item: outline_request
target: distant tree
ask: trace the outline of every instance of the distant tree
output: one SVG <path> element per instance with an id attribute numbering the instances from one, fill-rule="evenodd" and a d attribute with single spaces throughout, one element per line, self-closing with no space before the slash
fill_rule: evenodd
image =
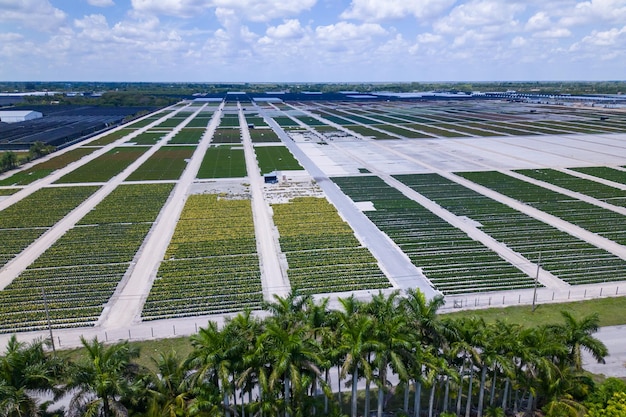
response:
<path id="1" fill-rule="evenodd" d="M 55 150 L 55 146 L 45 144 L 45 143 L 40 141 L 36 141 L 30 146 L 29 153 L 30 159 L 35 159 L 47 155 Z"/>
<path id="2" fill-rule="evenodd" d="M 17 166 L 17 156 L 14 152 L 10 151 L 6 151 L 0 158 L 0 169 L 1 171 L 5 171 L 13 168 Z"/>

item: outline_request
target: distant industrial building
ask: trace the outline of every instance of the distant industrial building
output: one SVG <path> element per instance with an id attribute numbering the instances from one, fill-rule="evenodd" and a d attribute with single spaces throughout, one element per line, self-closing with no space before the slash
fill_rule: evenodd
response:
<path id="1" fill-rule="evenodd" d="M 43 113 L 31 110 L 2 110 L 0 113 L 0 122 L 7 123 L 14 123 L 43 118 Z"/>

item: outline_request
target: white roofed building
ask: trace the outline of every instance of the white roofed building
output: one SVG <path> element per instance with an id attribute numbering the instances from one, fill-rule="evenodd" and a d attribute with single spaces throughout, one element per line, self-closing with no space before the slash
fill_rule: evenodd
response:
<path id="1" fill-rule="evenodd" d="M 0 110 L 0 122 L 7 123 L 13 123 L 42 118 L 43 116 L 41 112 L 30 110 Z"/>

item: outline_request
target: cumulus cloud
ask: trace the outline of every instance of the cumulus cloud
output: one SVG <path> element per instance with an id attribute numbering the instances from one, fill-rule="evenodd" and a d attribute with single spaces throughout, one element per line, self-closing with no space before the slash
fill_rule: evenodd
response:
<path id="1" fill-rule="evenodd" d="M 367 21 L 378 21 L 403 18 L 409 16 L 413 16 L 418 19 L 424 19 L 438 16 L 454 4 L 457 0 L 422 0 L 418 1 L 396 0 L 352 0 L 349 8 L 342 13 L 340 17 L 344 19 L 353 19 Z"/>
<path id="2" fill-rule="evenodd" d="M 277 39 L 293 39 L 301 37 L 304 33 L 304 29 L 301 25 L 299 20 L 295 19 L 289 19 L 291 20 L 286 20 L 283 24 L 275 26 L 269 27 L 266 31 L 266 36 L 270 38 Z"/>
<path id="3" fill-rule="evenodd" d="M 574 7 L 566 11 L 566 14 L 562 17 L 561 21 L 564 25 L 571 26 L 579 25 L 601 20 L 609 22 L 622 22 L 626 20 L 626 0 L 591 0 L 577 3 Z"/>
<path id="4" fill-rule="evenodd" d="M 357 40 L 364 40 L 383 35 L 384 35 L 388 32 L 383 27 L 378 24 L 370 23 L 366 23 L 358 25 L 343 21 L 338 22 L 338 23 L 325 26 L 318 26 L 315 31 L 317 39 L 322 41 L 337 42 L 341 42 Z"/>
<path id="5" fill-rule="evenodd" d="M 95 7 L 110 7 L 115 5 L 114 1 L 112 0 L 87 0 L 88 4 Z"/>
<path id="6" fill-rule="evenodd" d="M 595 47 L 614 47 L 618 45 L 622 47 L 626 46 L 626 25 L 620 29 L 615 28 L 605 31 L 594 31 L 589 35 L 584 37 L 578 45 L 578 46 L 585 45 Z"/>
<path id="7" fill-rule="evenodd" d="M 132 5 L 135 10 L 156 15 L 168 15 L 188 18 L 193 17 L 212 9 L 227 9 L 236 11 L 239 17 L 245 20 L 256 21 L 268 21 L 272 19 L 294 16 L 300 13 L 310 9 L 316 4 L 317 0 L 132 0 Z"/>
<path id="8" fill-rule="evenodd" d="M 67 16 L 65 12 L 51 5 L 48 0 L 0 0 L 0 9 L 3 13 L 0 13 L 0 22 L 6 22 L 15 21 L 27 27 L 43 31 L 50 31 L 59 28 L 65 21 Z"/>
<path id="9" fill-rule="evenodd" d="M 519 25 L 517 15 L 524 10 L 524 6 L 520 4 L 507 2 L 499 0 L 474 0 L 455 7 L 448 16 L 440 19 L 433 25 L 436 31 L 444 33 L 454 34 L 462 30 L 468 30 L 472 28 L 480 27 L 482 31 L 489 30 L 500 30 L 504 32 L 508 32 Z"/>

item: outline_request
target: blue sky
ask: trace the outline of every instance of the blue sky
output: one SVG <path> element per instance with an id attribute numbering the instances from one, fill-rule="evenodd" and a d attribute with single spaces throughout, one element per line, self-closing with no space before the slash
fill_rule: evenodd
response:
<path id="1" fill-rule="evenodd" d="M 373 82 L 396 81 L 477 81 L 624 80 L 626 72 L 626 0 L 217 0 L 0 0 L 0 80 L 232 82 Z"/>

